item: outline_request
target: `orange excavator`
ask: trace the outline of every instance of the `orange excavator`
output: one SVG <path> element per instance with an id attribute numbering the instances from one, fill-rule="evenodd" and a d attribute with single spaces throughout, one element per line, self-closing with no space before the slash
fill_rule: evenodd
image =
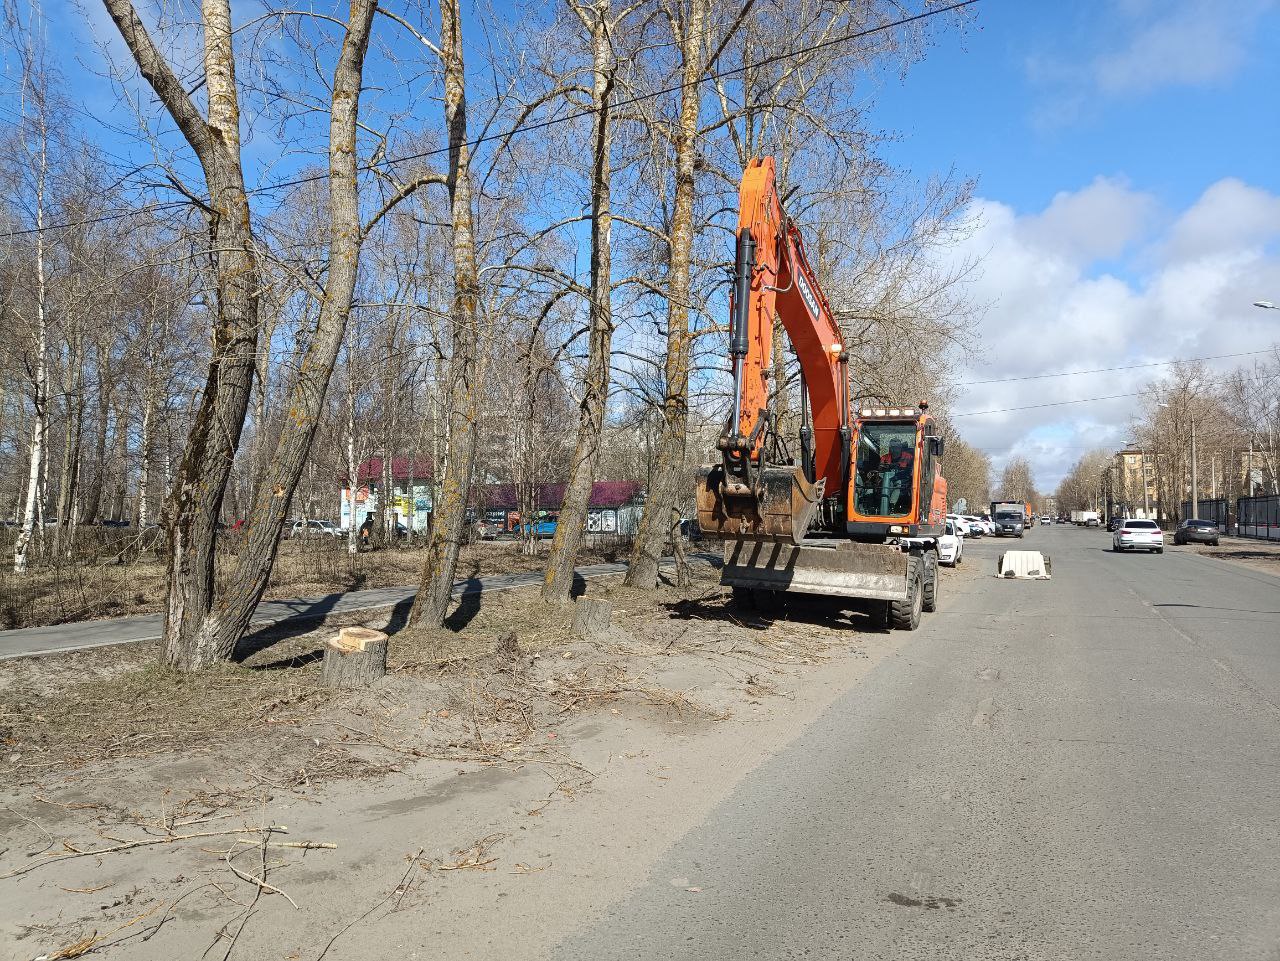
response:
<path id="1" fill-rule="evenodd" d="M 945 533 L 946 483 L 939 469 L 944 445 L 925 402 L 913 407 L 881 405 L 854 411 L 850 394 L 849 359 L 839 326 L 805 254 L 802 235 L 784 211 L 778 194 L 773 157 L 754 159 L 742 177 L 729 338 L 734 393 L 728 421 L 718 441 L 719 462 L 702 468 L 697 477 L 698 522 L 704 536 L 725 541 L 722 582 L 733 587 L 736 599 L 756 606 L 778 600 L 781 591 L 840 597 L 889 626 L 915 630 L 923 612 L 936 609 L 938 594 L 937 540 Z M 779 417 L 769 401 L 774 321 L 781 321 L 801 367 L 799 437 L 783 437 Z"/>

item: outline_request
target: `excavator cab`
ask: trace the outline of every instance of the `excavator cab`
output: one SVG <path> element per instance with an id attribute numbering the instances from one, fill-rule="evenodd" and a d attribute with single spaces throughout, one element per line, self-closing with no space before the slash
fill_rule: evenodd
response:
<path id="1" fill-rule="evenodd" d="M 883 408 L 862 410 L 855 419 L 853 469 L 848 491 L 846 526 L 848 534 L 855 539 L 881 542 L 887 539 L 939 536 L 945 526 L 946 500 L 945 483 L 938 468 L 943 449 L 943 438 L 937 435 L 934 423 L 923 404 L 918 408 Z"/>

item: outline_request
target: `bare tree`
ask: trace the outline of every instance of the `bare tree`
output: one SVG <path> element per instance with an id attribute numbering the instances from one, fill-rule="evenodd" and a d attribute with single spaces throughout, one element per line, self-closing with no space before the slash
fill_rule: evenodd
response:
<path id="1" fill-rule="evenodd" d="M 418 592 L 410 616 L 410 622 L 436 628 L 443 622 L 451 598 L 459 551 L 465 534 L 467 506 L 476 454 L 480 404 L 483 391 L 485 339 L 481 328 L 471 175 L 471 148 L 468 142 L 466 86 L 463 52 L 462 20 L 459 0 L 442 0 L 439 54 L 444 68 L 444 118 L 448 138 L 449 168 L 446 182 L 451 206 L 454 295 L 451 322 L 453 357 L 449 388 L 448 459 L 433 512 L 433 526 Z"/>
<path id="2" fill-rule="evenodd" d="M 575 449 L 554 538 L 544 574 L 542 598 L 560 603 L 569 600 L 573 579 L 573 569 L 585 529 L 590 497 L 596 475 L 609 384 L 613 327 L 612 304 L 612 209 L 611 204 L 613 131 L 612 110 L 617 68 L 617 36 L 624 19 L 636 9 L 633 5 L 614 12 L 611 0 L 598 0 L 590 5 L 570 1 L 570 7 L 589 37 L 592 67 L 591 108 L 593 118 L 590 189 L 591 205 L 591 251 L 589 303 L 589 340 L 586 366 L 581 385 L 580 415 Z"/>
<path id="3" fill-rule="evenodd" d="M 259 300 L 262 282 L 241 162 L 239 93 L 236 84 L 230 0 L 202 0 L 204 85 L 208 107 L 204 117 L 148 32 L 131 0 L 102 0 L 138 67 L 200 162 L 209 199 L 200 203 L 209 222 L 209 252 L 217 282 L 212 312 L 212 348 L 206 381 L 166 506 L 169 562 L 162 659 L 167 663 L 187 669 L 201 668 L 223 657 L 222 618 L 214 610 L 214 555 L 218 520 L 245 421 L 254 373 L 259 329 Z"/>
<path id="4" fill-rule="evenodd" d="M 1034 479 L 1029 461 L 1022 457 L 1013 457 L 1006 464 L 1002 471 L 998 487 L 1000 499 L 1029 502 L 1037 496 Z"/>
<path id="5" fill-rule="evenodd" d="M 315 327 L 304 338 L 308 344 L 285 403 L 288 412 L 249 517 L 247 539 L 225 592 L 204 661 L 184 666 L 195 667 L 230 657 L 240 636 L 246 631 L 270 578 L 284 522 L 308 458 L 347 325 L 359 267 L 362 241 L 372 225 L 360 222 L 357 141 L 364 64 L 376 7 L 376 0 L 351 0 L 349 17 L 333 76 L 330 101 L 328 256 L 326 277 Z"/>
<path id="6" fill-rule="evenodd" d="M 45 58 L 43 18 L 38 8 L 32 8 L 32 22 L 24 27 L 10 10 L 9 27 L 20 61 L 22 77 L 22 121 L 19 137 L 29 165 L 30 205 L 34 240 L 34 283 L 31 325 L 34 330 L 31 356 L 27 358 L 26 368 L 28 372 L 33 410 L 25 500 L 22 512 L 22 526 L 14 548 L 14 572 L 20 574 L 27 570 L 29 548 L 38 524 L 42 524 L 47 471 L 49 415 L 49 366 L 50 332 L 46 218 L 50 190 L 53 105 L 50 101 L 52 81 Z"/>

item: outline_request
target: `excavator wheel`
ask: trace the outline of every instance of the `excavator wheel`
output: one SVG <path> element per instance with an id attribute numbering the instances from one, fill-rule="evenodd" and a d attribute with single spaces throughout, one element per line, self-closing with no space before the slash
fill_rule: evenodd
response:
<path id="1" fill-rule="evenodd" d="M 924 600 L 923 561 L 919 556 L 912 556 L 909 562 L 907 580 L 907 598 L 902 601 L 891 601 L 889 614 L 890 624 L 894 629 L 912 631 L 916 630 L 920 623 Z"/>
<path id="2" fill-rule="evenodd" d="M 924 564 L 923 599 L 922 608 L 924 612 L 932 613 L 937 611 L 940 586 L 939 566 L 936 552 L 928 551 L 924 556 Z"/>

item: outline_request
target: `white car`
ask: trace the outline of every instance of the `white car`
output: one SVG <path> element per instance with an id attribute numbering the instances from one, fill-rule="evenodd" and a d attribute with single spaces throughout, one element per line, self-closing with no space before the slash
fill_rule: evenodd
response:
<path id="1" fill-rule="evenodd" d="M 1127 518 L 1122 521 L 1113 534 L 1113 552 L 1142 549 L 1162 554 L 1164 549 L 1163 532 L 1154 521 L 1141 519 Z"/>
<path id="2" fill-rule="evenodd" d="M 968 521 L 959 515 L 953 514 L 947 514 L 947 520 L 954 528 L 954 534 L 961 537 L 969 536 L 970 532 L 970 526 Z"/>
<path id="3" fill-rule="evenodd" d="M 971 532 L 980 537 L 994 532 L 994 528 L 992 524 L 989 529 L 988 522 L 983 521 L 980 517 L 972 515 L 962 515 L 963 519 L 967 522 L 970 528 Z"/>
<path id="4" fill-rule="evenodd" d="M 953 521 L 947 520 L 945 533 L 938 540 L 938 546 L 939 562 L 945 566 L 956 567 L 961 563 L 964 543 L 964 537 L 957 534 L 957 528 Z"/>
<path id="5" fill-rule="evenodd" d="M 338 538 L 345 534 L 336 525 L 329 521 L 317 520 L 309 520 L 307 521 L 296 521 L 287 531 L 287 535 L 292 538 L 307 537 L 323 537 Z"/>

